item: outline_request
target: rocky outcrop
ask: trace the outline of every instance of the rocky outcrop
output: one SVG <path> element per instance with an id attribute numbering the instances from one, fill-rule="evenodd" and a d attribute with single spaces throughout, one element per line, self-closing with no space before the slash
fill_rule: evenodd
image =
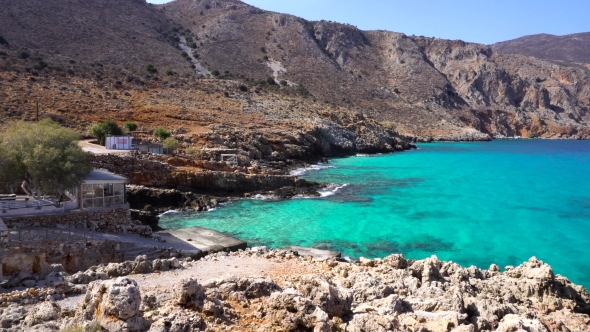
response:
<path id="1" fill-rule="evenodd" d="M 137 282 L 131 279 L 121 277 L 116 279 L 102 282 L 93 282 L 89 284 L 86 295 L 83 300 L 79 303 L 77 313 L 77 319 L 83 323 L 92 322 L 96 322 L 104 329 L 110 332 L 126 331 L 132 332 L 144 331 L 144 320 L 140 313 L 141 296 Z"/>
<path id="2" fill-rule="evenodd" d="M 10 331 L 32 326 L 100 325 L 106 331 L 179 331 L 224 329 L 228 326 L 247 331 L 263 327 L 270 331 L 406 331 L 461 332 L 492 331 L 581 332 L 590 330 L 590 296 L 585 288 L 573 284 L 563 277 L 554 275 L 551 267 L 534 257 L 517 267 L 507 267 L 503 273 L 496 264 L 485 270 L 474 267 L 464 268 L 455 263 L 441 261 L 435 256 L 422 260 L 408 260 L 399 254 L 373 260 L 365 259 L 351 263 L 335 258 L 314 259 L 300 256 L 291 250 L 275 250 L 258 247 L 239 252 L 211 254 L 203 258 L 204 263 L 219 262 L 223 267 L 232 260 L 245 259 L 250 265 L 255 261 L 285 262 L 315 272 L 311 274 L 294 270 L 271 278 L 226 276 L 201 283 L 192 277 L 179 280 L 169 289 L 152 288 L 145 294 L 140 293 L 139 284 L 128 277 L 91 281 L 73 319 L 59 317 L 60 307 L 50 301 L 22 311 L 14 305 L 0 306 L 0 323 Z M 177 265 L 179 269 L 191 269 L 193 263 L 190 259 Z M 77 276 L 69 281 L 87 282 L 92 279 Z M 151 263 L 139 258 L 128 269 L 143 262 Z"/>
<path id="3" fill-rule="evenodd" d="M 129 178 L 132 184 L 153 187 L 178 188 L 185 188 L 189 191 L 201 191 L 205 190 L 209 192 L 236 193 L 264 191 L 273 190 L 285 187 L 291 187 L 305 189 L 317 188 L 319 184 L 290 176 L 284 175 L 250 174 L 236 172 L 204 171 L 178 169 L 168 164 L 147 159 L 139 159 L 129 156 L 105 155 L 94 155 L 93 160 L 94 167 L 106 169 L 114 173 L 123 175 Z"/>

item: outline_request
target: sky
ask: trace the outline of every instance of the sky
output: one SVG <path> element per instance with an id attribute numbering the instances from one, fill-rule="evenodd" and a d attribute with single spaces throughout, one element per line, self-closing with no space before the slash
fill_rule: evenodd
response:
<path id="1" fill-rule="evenodd" d="M 386 30 L 404 33 L 410 35 L 455 39 L 486 44 L 513 39 L 526 35 L 545 33 L 560 35 L 590 31 L 590 1 L 585 0 L 374 0 L 244 0 L 248 4 L 267 10 L 295 15 L 310 20 L 329 20 L 354 25 L 363 30 Z M 165 3 L 170 1 L 162 0 L 146 0 L 151 3 Z"/>

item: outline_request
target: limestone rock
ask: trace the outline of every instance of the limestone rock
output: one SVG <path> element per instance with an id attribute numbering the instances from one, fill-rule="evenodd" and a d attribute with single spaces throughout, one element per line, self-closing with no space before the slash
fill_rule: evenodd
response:
<path id="1" fill-rule="evenodd" d="M 143 325 L 143 320 L 139 310 L 141 302 L 141 298 L 138 285 L 136 281 L 123 277 L 103 282 L 96 281 L 89 284 L 87 292 L 82 301 L 78 304 L 77 317 L 82 321 L 96 321 L 105 329 L 110 332 L 121 331 L 140 331 Z"/>
<path id="2" fill-rule="evenodd" d="M 205 295 L 202 286 L 194 279 L 190 278 L 188 279 L 183 279 L 176 283 L 173 290 L 174 294 L 173 298 L 175 303 L 183 307 L 194 308 L 203 308 L 203 302 L 205 299 Z"/>
<path id="3" fill-rule="evenodd" d="M 308 275 L 310 276 L 305 276 L 297 283 L 296 288 L 302 295 L 310 299 L 314 304 L 318 306 L 331 317 L 336 316 L 340 317 L 350 312 L 353 298 L 351 290 L 339 288 L 334 285 L 323 276 L 315 275 Z"/>
<path id="4" fill-rule="evenodd" d="M 29 327 L 51 321 L 57 320 L 60 316 L 61 310 L 60 306 L 53 302 L 43 302 L 43 303 L 36 305 L 27 316 L 24 321 L 24 325 Z"/>
<path id="5" fill-rule="evenodd" d="M 328 323 L 328 314 L 319 307 L 314 304 L 311 300 L 305 297 L 294 289 L 287 289 L 282 292 L 276 292 L 271 295 L 268 300 L 268 319 L 274 327 L 279 330 L 290 331 L 307 330 L 312 329 L 318 332 L 328 332 L 330 329 Z"/>
<path id="6" fill-rule="evenodd" d="M 509 314 L 504 317 L 495 331 L 500 332 L 548 332 L 547 330 L 539 320 L 535 319 L 529 319 L 523 318 L 517 315 Z"/>

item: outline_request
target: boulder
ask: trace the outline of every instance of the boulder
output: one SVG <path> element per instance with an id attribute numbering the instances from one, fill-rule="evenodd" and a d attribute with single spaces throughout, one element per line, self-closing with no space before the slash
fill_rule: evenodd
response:
<path id="1" fill-rule="evenodd" d="M 24 321 L 25 326 L 29 327 L 51 321 L 54 321 L 60 318 L 61 311 L 61 307 L 57 304 L 53 302 L 43 302 L 35 306 L 34 306 L 27 316 Z"/>
<path id="2" fill-rule="evenodd" d="M 318 306 L 331 317 L 336 316 L 340 317 L 350 312 L 353 298 L 351 290 L 339 288 L 334 285 L 323 276 L 317 275 L 309 275 L 301 278 L 301 279 L 296 285 L 296 289 L 304 296 L 310 299 L 314 304 Z"/>
<path id="3" fill-rule="evenodd" d="M 329 315 L 319 307 L 314 304 L 311 300 L 305 297 L 294 289 L 290 288 L 280 292 L 276 292 L 271 295 L 268 300 L 267 318 L 276 330 L 291 331 L 308 330 L 313 329 L 314 332 L 329 332 L 330 328 L 328 324 Z"/>
<path id="4" fill-rule="evenodd" d="M 176 283 L 173 289 L 173 297 L 174 303 L 183 307 L 191 308 L 195 308 L 202 309 L 204 304 L 205 296 L 202 286 L 193 278 L 183 279 Z"/>
<path id="5" fill-rule="evenodd" d="M 133 332 L 142 330 L 144 323 L 140 311 L 141 298 L 139 288 L 136 281 L 123 277 L 102 282 L 96 281 L 89 284 L 86 295 L 78 305 L 77 318 L 83 322 L 96 321 L 104 329 L 110 332 L 121 331 Z"/>

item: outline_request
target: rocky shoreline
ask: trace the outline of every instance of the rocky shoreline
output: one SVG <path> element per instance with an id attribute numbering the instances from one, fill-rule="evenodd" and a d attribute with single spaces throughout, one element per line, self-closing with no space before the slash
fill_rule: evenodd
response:
<path id="1" fill-rule="evenodd" d="M 486 270 L 475 267 L 464 268 L 455 263 L 440 261 L 434 256 L 421 260 L 409 260 L 398 254 L 379 259 L 348 262 L 332 257 L 317 259 L 301 256 L 294 250 L 277 250 L 258 247 L 230 253 L 222 252 L 208 255 L 198 261 L 173 259 L 149 261 L 143 256 L 138 256 L 135 261 L 97 266 L 69 276 L 55 265 L 44 289 L 32 288 L 0 295 L 0 331 L 55 331 L 68 328 L 72 331 L 257 331 L 446 331 L 463 332 L 503 331 L 553 332 L 562 331 L 580 332 L 590 330 L 590 297 L 586 289 L 553 272 L 550 266 L 534 258 L 516 267 L 508 266 L 502 271 L 494 263 Z M 72 290 L 68 296 L 81 293 L 74 301 L 61 300 L 64 289 Z"/>

